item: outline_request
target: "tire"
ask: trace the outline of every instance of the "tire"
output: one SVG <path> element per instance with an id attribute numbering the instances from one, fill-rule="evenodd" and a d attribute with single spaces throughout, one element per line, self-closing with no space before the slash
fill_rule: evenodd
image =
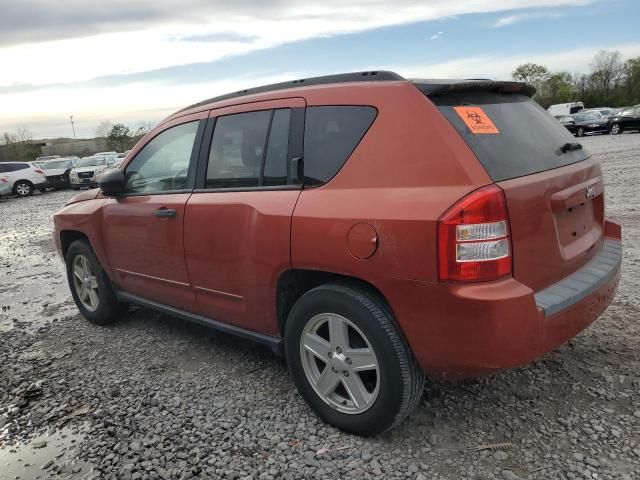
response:
<path id="1" fill-rule="evenodd" d="M 577 136 L 579 137 L 583 137 L 585 134 L 584 128 L 580 127 L 577 131 Z"/>
<path id="2" fill-rule="evenodd" d="M 610 134 L 615 135 L 622 133 L 622 128 L 619 123 L 613 123 L 611 126 L 610 130 Z"/>
<path id="3" fill-rule="evenodd" d="M 424 387 L 424 376 L 391 313 L 377 296 L 348 285 L 331 283 L 314 288 L 302 296 L 294 305 L 289 315 L 285 330 L 285 352 L 290 371 L 298 389 L 315 413 L 325 421 L 347 432 L 367 436 L 378 434 L 400 423 L 414 410 L 422 395 Z M 337 328 L 333 331 L 346 332 L 346 342 L 330 341 L 340 336 L 329 334 L 330 325 L 347 325 L 347 329 Z M 334 379 L 326 384 L 335 386 L 327 389 L 328 393 L 323 395 L 316 390 L 322 385 L 321 379 Z M 317 345 L 306 338 L 320 339 L 314 355 L 303 343 Z M 360 406 L 354 402 L 348 388 L 360 392 Z M 354 348 L 369 348 L 369 353 L 359 349 L 359 361 L 354 357 Z M 364 369 L 359 372 L 353 369 L 359 365 Z M 366 391 L 358 389 L 353 385 L 361 385 Z"/>
<path id="4" fill-rule="evenodd" d="M 118 302 L 110 281 L 106 273 L 102 268 L 89 243 L 85 240 L 76 240 L 69 247 L 65 259 L 68 283 L 74 300 L 82 315 L 89 321 L 98 325 L 106 325 L 122 317 L 126 310 L 126 304 Z M 81 300 L 82 289 L 78 286 L 81 278 L 74 273 L 74 267 L 78 266 L 76 262 L 90 268 L 85 286 L 95 290 L 95 295 L 83 295 Z M 90 304 L 95 305 L 92 309 Z"/>
<path id="5" fill-rule="evenodd" d="M 21 197 L 25 197 L 33 195 L 34 188 L 33 184 L 27 180 L 21 180 L 16 182 L 13 187 L 13 191 L 14 195 Z"/>

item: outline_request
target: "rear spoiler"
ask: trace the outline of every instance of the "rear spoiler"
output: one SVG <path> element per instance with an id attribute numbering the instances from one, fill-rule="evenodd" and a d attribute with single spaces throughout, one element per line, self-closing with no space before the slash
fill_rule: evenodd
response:
<path id="1" fill-rule="evenodd" d="M 498 81 L 487 79 L 444 80 L 414 79 L 408 80 L 423 93 L 428 96 L 435 96 L 453 93 L 480 92 L 486 92 L 516 94 L 522 94 L 531 97 L 535 94 L 536 90 L 533 86 L 522 82 L 508 81 Z"/>

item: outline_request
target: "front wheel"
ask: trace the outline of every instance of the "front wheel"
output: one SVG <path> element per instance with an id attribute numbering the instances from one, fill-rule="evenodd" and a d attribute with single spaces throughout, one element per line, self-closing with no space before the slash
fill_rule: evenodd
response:
<path id="1" fill-rule="evenodd" d="M 20 197 L 25 197 L 33 195 L 34 188 L 32 183 L 28 181 L 24 180 L 19 180 L 21 181 L 16 182 L 13 188 L 13 193 Z"/>
<path id="2" fill-rule="evenodd" d="M 577 136 L 579 137 L 583 137 L 585 134 L 584 127 L 583 129 L 582 127 L 577 130 Z"/>
<path id="3" fill-rule="evenodd" d="M 613 135 L 617 135 L 621 133 L 622 132 L 622 128 L 621 127 L 618 123 L 614 123 L 611 127 L 610 132 Z"/>
<path id="4" fill-rule="evenodd" d="M 82 315 L 91 322 L 100 325 L 111 323 L 121 317 L 127 306 L 118 302 L 108 277 L 102 268 L 89 243 L 84 240 L 76 240 L 69 247 L 65 259 L 68 283 L 74 300 Z"/>
<path id="5" fill-rule="evenodd" d="M 311 408 L 324 420 L 347 432 L 363 435 L 375 435 L 399 423 L 412 412 L 420 399 L 424 388 L 424 374 L 418 366 L 392 315 L 378 297 L 363 290 L 340 284 L 326 284 L 309 291 L 296 302 L 289 316 L 285 331 L 285 351 L 290 370 L 297 387 Z"/>

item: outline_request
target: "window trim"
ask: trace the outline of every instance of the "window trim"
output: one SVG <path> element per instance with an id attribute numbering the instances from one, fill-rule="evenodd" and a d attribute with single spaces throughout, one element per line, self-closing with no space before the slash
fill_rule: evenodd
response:
<path id="1" fill-rule="evenodd" d="M 281 106 L 250 109 L 219 115 L 215 115 L 215 110 L 210 111 L 210 116 L 207 120 L 203 133 L 203 137 L 198 157 L 198 162 L 193 193 L 216 193 L 291 190 L 300 190 L 304 187 L 301 182 L 296 182 L 296 178 L 292 177 L 292 162 L 294 158 L 302 156 L 305 108 L 284 104 Z M 217 119 L 228 116 L 255 112 L 271 110 L 266 138 L 266 142 L 261 161 L 259 185 L 247 187 L 218 187 L 210 188 L 206 187 L 206 176 L 208 167 L 210 151 Z M 275 111 L 285 109 L 290 110 L 289 133 L 287 161 L 287 183 L 280 185 L 262 185 L 268 142 L 271 131 L 271 127 Z M 302 127 L 298 124 L 302 120 Z"/>
<path id="2" fill-rule="evenodd" d="M 155 192 L 133 192 L 120 194 L 117 198 L 123 198 L 143 196 L 169 195 L 171 194 L 188 193 L 193 191 L 196 177 L 196 172 L 198 157 L 202 142 L 205 127 L 206 119 L 193 119 L 180 123 L 174 124 L 158 132 L 152 137 L 148 139 L 145 143 L 127 163 L 123 166 L 122 170 L 126 178 L 126 169 L 135 161 L 137 157 L 145 148 L 149 144 L 156 138 L 163 133 L 168 131 L 173 128 L 195 122 L 198 122 L 196 133 L 192 147 L 187 176 L 187 185 L 185 189 L 170 190 L 166 190 Z"/>

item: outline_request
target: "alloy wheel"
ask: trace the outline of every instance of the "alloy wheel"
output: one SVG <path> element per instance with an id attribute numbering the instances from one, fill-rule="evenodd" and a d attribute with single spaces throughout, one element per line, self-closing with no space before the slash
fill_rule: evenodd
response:
<path id="1" fill-rule="evenodd" d="M 19 183 L 16 187 L 16 193 L 20 196 L 26 196 L 30 194 L 31 192 L 31 187 L 26 183 Z"/>
<path id="2" fill-rule="evenodd" d="M 362 331 L 352 322 L 343 316 L 331 313 L 324 313 L 311 318 L 303 330 L 300 340 L 300 352 L 303 369 L 307 379 L 316 393 L 323 401 L 342 413 L 353 414 L 363 413 L 373 405 L 379 393 L 380 383 L 379 363 L 371 344 Z"/>
<path id="3" fill-rule="evenodd" d="M 89 261 L 84 255 L 76 255 L 72 262 L 74 287 L 77 295 L 84 308 L 92 312 L 96 311 L 98 307 L 99 301 L 98 283 Z"/>
<path id="4" fill-rule="evenodd" d="M 613 124 L 611 128 L 611 133 L 615 135 L 619 134 L 620 132 L 620 126 L 616 123 L 617 124 Z"/>

